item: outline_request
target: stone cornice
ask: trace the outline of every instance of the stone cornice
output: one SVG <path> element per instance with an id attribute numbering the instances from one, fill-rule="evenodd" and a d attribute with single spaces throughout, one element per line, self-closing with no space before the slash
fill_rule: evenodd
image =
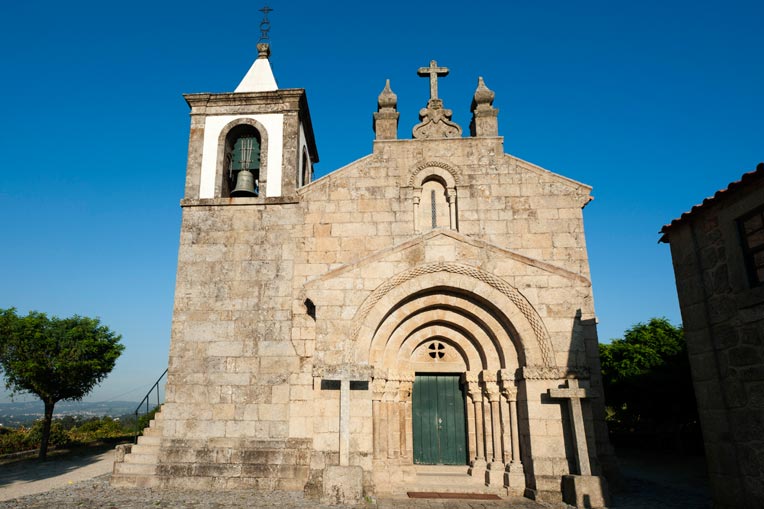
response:
<path id="1" fill-rule="evenodd" d="M 297 196 L 281 196 L 279 197 L 268 197 L 262 198 L 258 197 L 250 198 L 245 197 L 231 198 L 228 197 L 224 198 L 193 199 L 183 199 L 179 202 L 181 207 L 199 207 L 232 206 L 258 206 L 262 207 L 272 205 L 287 205 L 301 203 Z"/>
<path id="2" fill-rule="evenodd" d="M 297 110 L 300 105 L 300 101 L 305 97 L 305 89 L 280 89 L 275 91 L 232 93 L 204 93 L 184 94 L 184 98 L 191 108 L 242 106 L 271 105 L 277 104 L 281 107 L 281 111 L 292 111 Z"/>

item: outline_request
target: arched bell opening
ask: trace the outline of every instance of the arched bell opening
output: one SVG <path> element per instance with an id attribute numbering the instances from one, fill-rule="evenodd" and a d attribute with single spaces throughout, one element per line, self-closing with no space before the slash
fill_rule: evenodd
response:
<path id="1" fill-rule="evenodd" d="M 264 194 L 268 164 L 268 133 L 264 125 L 252 118 L 242 117 L 234 120 L 225 125 L 219 133 L 216 160 L 215 196 L 226 198 L 231 197 L 254 197 Z"/>

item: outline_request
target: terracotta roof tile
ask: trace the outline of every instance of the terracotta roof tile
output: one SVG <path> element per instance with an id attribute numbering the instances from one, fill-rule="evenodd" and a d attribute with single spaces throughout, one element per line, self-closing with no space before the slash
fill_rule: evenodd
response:
<path id="1" fill-rule="evenodd" d="M 703 202 L 692 207 L 690 211 L 684 213 L 661 228 L 660 233 L 663 234 L 659 242 L 667 242 L 666 235 L 671 228 L 685 221 L 693 215 L 702 210 L 724 199 L 735 191 L 752 183 L 753 182 L 764 178 L 764 163 L 759 163 L 754 171 L 746 173 L 738 180 L 731 183 L 724 189 L 717 191 L 714 195 L 703 200 Z"/>

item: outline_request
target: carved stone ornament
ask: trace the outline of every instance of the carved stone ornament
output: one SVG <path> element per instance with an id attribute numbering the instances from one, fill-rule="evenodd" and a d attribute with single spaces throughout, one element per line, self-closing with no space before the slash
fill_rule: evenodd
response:
<path id="1" fill-rule="evenodd" d="M 575 379 L 586 379 L 590 378 L 590 373 L 588 368 L 582 367 L 560 367 L 538 366 L 527 366 L 520 369 L 520 378 L 528 380 L 546 380 Z"/>
<path id="2" fill-rule="evenodd" d="M 378 97 L 378 111 L 389 110 L 394 111 L 397 106 L 397 96 L 392 90 L 390 86 L 390 80 L 387 78 L 386 83 L 384 88 Z"/>
<path id="3" fill-rule="evenodd" d="M 436 61 L 432 60 L 429 67 L 423 67 L 418 70 L 419 75 L 425 77 L 429 77 L 430 83 L 430 98 L 427 104 L 427 107 L 420 110 L 419 117 L 421 122 L 413 128 L 413 138 L 418 139 L 452 138 L 461 137 L 462 133 L 461 127 L 450 120 L 453 114 L 452 110 L 443 108 L 443 101 L 437 97 L 437 80 L 439 76 L 446 76 L 448 73 L 448 68 L 442 67 L 438 67 Z"/>

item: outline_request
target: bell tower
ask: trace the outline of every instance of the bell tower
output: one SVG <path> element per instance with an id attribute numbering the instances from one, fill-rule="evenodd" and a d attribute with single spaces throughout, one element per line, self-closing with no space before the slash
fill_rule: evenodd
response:
<path id="1" fill-rule="evenodd" d="M 294 196 L 296 189 L 309 183 L 313 177 L 313 165 L 319 161 L 311 121 L 305 89 L 282 89 L 278 87 L 269 60 L 271 52 L 267 37 L 267 13 L 261 27 L 264 36 L 257 45 L 258 57 L 234 91 L 230 93 L 200 93 L 183 95 L 190 107 L 191 122 L 185 195 L 185 200 L 226 200 L 220 204 L 239 204 L 263 202 L 269 198 Z"/>

